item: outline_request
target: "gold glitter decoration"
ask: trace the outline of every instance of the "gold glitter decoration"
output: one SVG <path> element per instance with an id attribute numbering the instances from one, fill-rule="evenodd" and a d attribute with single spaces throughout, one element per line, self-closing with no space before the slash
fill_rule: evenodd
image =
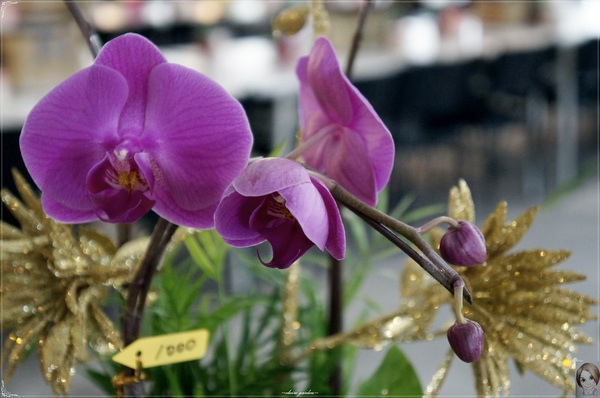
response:
<path id="1" fill-rule="evenodd" d="M 323 0 L 310 0 L 310 11 L 313 18 L 313 35 L 315 38 L 321 36 L 325 36 L 328 34 L 330 25 L 329 19 L 329 15 L 325 7 Z"/>
<path id="2" fill-rule="evenodd" d="M 11 331 L 4 343 L 2 360 L 5 364 L 3 377 L 5 382 L 29 350 L 38 344 L 39 362 L 43 375 L 55 394 L 67 394 L 76 364 L 86 360 L 89 347 L 102 354 L 116 351 L 122 347 L 120 335 L 110 319 L 103 311 L 101 306 L 112 285 L 118 287 L 129 279 L 145 252 L 148 242 L 147 238 L 131 241 L 118 249 L 108 237 L 85 227 L 60 224 L 45 215 L 39 199 L 19 173 L 12 171 L 22 202 L 5 189 L 1 191 L 3 202 L 20 224 L 20 230 L 2 221 L 0 230 L 2 242 L 1 248 L 2 284 L 0 292 L 3 307 L 1 315 L 2 328 Z"/>
<path id="3" fill-rule="evenodd" d="M 312 20 L 313 37 L 326 36 L 329 31 L 329 15 L 324 4 L 323 0 L 309 0 L 308 5 L 295 6 L 284 9 L 276 16 L 272 23 L 272 30 L 275 35 L 279 35 L 292 36 L 298 33 L 301 29 L 305 27 L 309 20 Z"/>
<path id="4" fill-rule="evenodd" d="M 296 339 L 300 325 L 298 318 L 298 300 L 301 278 L 301 263 L 298 259 L 286 271 L 283 295 L 282 325 L 280 334 L 279 351 L 280 361 L 283 363 L 290 363 L 291 359 L 291 349 L 296 341 Z"/>
<path id="5" fill-rule="evenodd" d="M 569 258 L 569 251 L 536 249 L 510 253 L 506 252 L 516 245 L 529 229 L 535 218 L 538 208 L 530 208 L 511 222 L 506 221 L 507 203 L 501 202 L 483 224 L 482 231 L 486 239 L 488 258 L 485 264 L 472 268 L 456 267 L 473 294 L 474 304 L 463 308 L 465 316 L 480 323 L 485 333 L 485 349 L 481 359 L 472 364 L 477 394 L 481 396 L 497 396 L 509 393 L 510 381 L 508 361 L 511 357 L 523 371 L 529 370 L 564 391 L 573 391 L 574 354 L 577 344 L 589 344 L 593 340 L 575 327 L 595 318 L 588 308 L 596 303 L 594 299 L 559 286 L 565 283 L 583 280 L 585 276 L 574 272 L 551 269 L 557 264 Z M 450 191 L 448 213 L 451 217 L 475 222 L 475 212 L 471 196 L 466 183 L 462 181 Z M 452 300 L 436 283 L 430 283 L 431 287 L 418 292 L 422 300 L 412 310 L 413 317 L 430 311 L 431 305 L 439 305 L 442 298 L 450 305 Z M 442 386 L 435 378 L 426 390 L 426 396 L 436 396 Z M 404 273 L 403 280 L 414 278 L 413 272 L 422 272 L 418 267 L 412 267 L 412 271 Z M 439 245 L 440 232 L 432 235 L 434 242 Z M 442 372 L 450 365 L 445 361 L 437 372 Z"/>
<path id="6" fill-rule="evenodd" d="M 284 35 L 289 36 L 296 34 L 304 27 L 310 14 L 310 10 L 308 6 L 297 6 L 295 7 L 291 7 L 283 10 L 277 15 L 272 24 L 272 30 L 275 32 L 279 32 Z"/>

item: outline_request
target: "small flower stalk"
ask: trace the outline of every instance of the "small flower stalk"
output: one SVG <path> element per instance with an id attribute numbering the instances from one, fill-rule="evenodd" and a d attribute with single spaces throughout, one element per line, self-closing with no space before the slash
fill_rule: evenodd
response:
<path id="1" fill-rule="evenodd" d="M 481 231 L 473 224 L 467 221 L 461 220 L 455 225 L 451 225 L 442 238 L 440 244 L 440 253 L 443 259 L 452 264 L 469 267 L 481 264 L 486 261 L 487 256 L 485 239 Z"/>

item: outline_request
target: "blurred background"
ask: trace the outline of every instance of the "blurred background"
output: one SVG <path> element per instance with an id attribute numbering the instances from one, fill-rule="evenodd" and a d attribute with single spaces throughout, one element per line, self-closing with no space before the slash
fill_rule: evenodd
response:
<path id="1" fill-rule="evenodd" d="M 397 156 L 389 190 L 392 203 L 412 194 L 418 207 L 445 202 L 448 190 L 461 177 L 469 183 L 478 209 L 479 221 L 501 200 L 508 200 L 514 215 L 527 206 L 548 202 L 548 208 L 539 216 L 542 227 L 532 229 L 531 245 L 573 249 L 577 270 L 589 275 L 583 291 L 598 297 L 598 141 L 600 1 L 575 0 L 550 2 L 526 1 L 497 2 L 460 0 L 376 1 L 366 25 L 353 79 L 394 135 Z M 273 34 L 271 22 L 282 9 L 302 3 L 282 0 L 91 1 L 80 2 L 84 15 L 96 28 L 104 42 L 126 32 L 139 32 L 159 46 L 169 61 L 186 65 L 213 78 L 239 99 L 247 112 L 255 137 L 255 154 L 263 155 L 284 141 L 290 149 L 297 127 L 297 83 L 294 71 L 297 58 L 308 53 L 312 38 L 310 25 L 291 38 Z M 2 146 L 2 186 L 13 189 L 11 167 L 25 171 L 19 152 L 18 137 L 27 114 L 41 97 L 64 79 L 94 60 L 64 4 L 57 1 L 2 1 L 0 114 Z M 330 37 L 344 66 L 362 1 L 324 1 L 330 18 Z M 30 371 L 18 373 L 8 386 L 24 395 L 32 385 L 21 385 Z M 382 295 L 380 283 L 388 283 L 394 292 L 396 281 L 376 277 L 371 294 Z M 458 381 L 447 393 L 465 396 Z M 588 332 L 598 337 L 598 325 L 591 325 Z M 596 342 L 591 360 L 600 360 Z M 432 371 L 433 358 L 420 365 Z M 521 393 L 534 392 L 525 383 Z M 11 220 L 3 209 L 2 218 Z M 47 388 L 34 394 L 50 393 Z"/>

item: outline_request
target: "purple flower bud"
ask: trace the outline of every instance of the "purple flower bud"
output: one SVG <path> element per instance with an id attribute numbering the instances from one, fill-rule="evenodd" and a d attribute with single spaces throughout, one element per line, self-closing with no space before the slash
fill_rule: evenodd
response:
<path id="1" fill-rule="evenodd" d="M 440 246 L 440 253 L 443 259 L 452 264 L 470 267 L 485 262 L 487 256 L 485 239 L 481 231 L 474 225 L 466 221 L 459 221 L 459 228 L 451 226 L 441 239 Z"/>
<path id="2" fill-rule="evenodd" d="M 484 337 L 482 328 L 477 322 L 467 319 L 465 323 L 460 323 L 456 322 L 448 329 L 447 334 L 448 341 L 455 354 L 463 361 L 468 363 L 476 361 L 481 357 L 484 347 Z"/>

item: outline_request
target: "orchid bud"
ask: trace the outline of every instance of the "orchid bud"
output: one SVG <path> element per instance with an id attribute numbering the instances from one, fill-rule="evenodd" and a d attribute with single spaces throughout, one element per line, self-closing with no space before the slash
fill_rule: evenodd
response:
<path id="1" fill-rule="evenodd" d="M 466 318 L 464 323 L 455 322 L 447 331 L 447 337 L 450 345 L 454 352 L 462 361 L 470 363 L 478 360 L 482 355 L 484 347 L 484 340 L 483 331 L 479 323 Z"/>
<path id="2" fill-rule="evenodd" d="M 453 226 L 449 227 L 447 231 L 442 238 L 440 244 L 440 253 L 443 259 L 452 264 L 470 267 L 476 265 L 483 263 L 487 258 L 485 238 L 480 230 L 474 225 L 466 221 L 458 221 L 459 227 Z"/>

